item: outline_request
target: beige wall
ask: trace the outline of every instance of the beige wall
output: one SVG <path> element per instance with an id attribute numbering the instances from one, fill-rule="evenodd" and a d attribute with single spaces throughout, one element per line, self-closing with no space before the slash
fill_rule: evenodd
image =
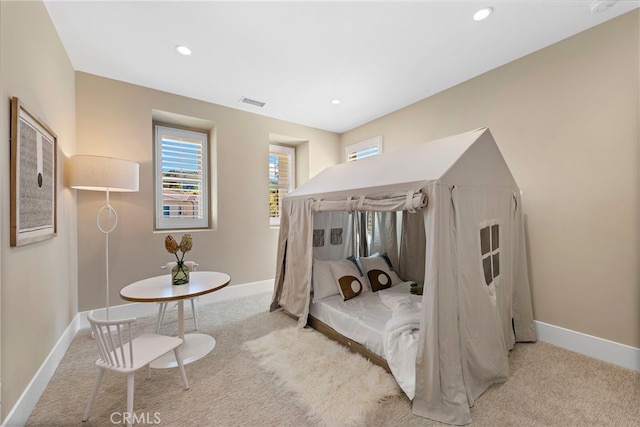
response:
<path id="1" fill-rule="evenodd" d="M 536 320 L 640 348 L 639 223 L 639 50 L 639 14 L 637 10 L 353 130 L 342 135 L 342 146 L 383 134 L 385 150 L 486 126 L 490 128 L 522 191 L 526 218 L 534 312 Z"/>
<path id="2" fill-rule="evenodd" d="M 75 151 L 75 115 L 74 72 L 45 8 L 41 2 L 1 2 L 0 4 L 0 132 L 3 148 L 0 152 L 0 169 L 2 173 L 0 189 L 0 257 L 1 341 L 2 419 L 9 412 L 77 312 L 77 294 L 76 221 L 74 194 L 63 186 L 61 178 L 63 159 Z M 9 99 L 14 96 L 20 98 L 26 108 L 47 124 L 57 135 L 58 148 L 57 237 L 46 241 L 15 248 L 9 246 L 9 202 L 10 198 L 9 171 Z"/>
<path id="3" fill-rule="evenodd" d="M 209 121 L 214 125 L 217 163 L 213 168 L 217 175 L 217 222 L 215 231 L 193 231 L 194 246 L 187 258 L 197 261 L 200 269 L 224 271 L 232 276 L 232 285 L 272 279 L 275 273 L 275 260 L 278 230 L 269 227 L 268 210 L 268 155 L 269 133 L 288 135 L 308 141 L 300 152 L 311 175 L 325 165 L 338 163 L 339 135 L 212 104 L 78 72 L 76 77 L 78 154 L 110 155 L 140 162 L 140 193 L 112 193 L 111 201 L 119 216 L 118 228 L 110 235 L 110 299 L 112 305 L 124 304 L 117 294 L 121 288 L 132 281 L 162 273 L 159 267 L 172 258 L 164 248 L 165 232 L 153 233 L 153 164 L 152 109 Z M 104 239 L 95 226 L 95 215 L 104 202 L 104 194 L 78 191 L 78 287 L 80 311 L 101 307 L 104 303 Z"/>

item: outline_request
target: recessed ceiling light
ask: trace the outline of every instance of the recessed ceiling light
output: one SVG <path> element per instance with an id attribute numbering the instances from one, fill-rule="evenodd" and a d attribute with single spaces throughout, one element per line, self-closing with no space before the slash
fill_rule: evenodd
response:
<path id="1" fill-rule="evenodd" d="M 175 48 L 179 53 L 186 56 L 191 55 L 192 52 L 190 48 L 186 46 L 182 45 L 177 45 Z"/>
<path id="2" fill-rule="evenodd" d="M 330 102 L 335 105 L 341 104 L 339 103 L 342 102 L 338 99 L 334 99 Z"/>
<path id="3" fill-rule="evenodd" d="M 596 0 L 591 3 L 590 8 L 591 12 L 594 13 L 600 13 L 605 11 L 611 8 L 615 5 L 617 0 Z"/>
<path id="4" fill-rule="evenodd" d="M 487 18 L 492 14 L 493 10 L 491 7 L 486 7 L 479 10 L 473 15 L 473 19 L 476 21 L 481 21 Z"/>

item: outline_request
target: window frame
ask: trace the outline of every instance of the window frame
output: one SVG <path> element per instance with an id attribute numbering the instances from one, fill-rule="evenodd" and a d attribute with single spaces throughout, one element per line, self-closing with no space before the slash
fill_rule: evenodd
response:
<path id="1" fill-rule="evenodd" d="M 295 148 L 287 146 L 275 144 L 269 144 L 269 156 L 272 153 L 286 154 L 289 158 L 289 176 L 290 178 L 288 184 L 289 189 L 288 189 L 287 193 L 289 193 L 295 189 L 295 160 L 296 162 L 295 153 Z M 269 219 L 271 227 L 278 227 L 280 224 L 280 219 L 281 215 L 275 217 L 271 217 L 269 212 Z M 271 193 L 271 189 L 274 187 L 269 180 L 269 196 Z M 281 200 L 278 205 L 281 209 Z"/>
<path id="2" fill-rule="evenodd" d="M 494 283 L 501 275 L 500 261 L 501 243 L 500 245 L 501 225 L 499 221 L 493 221 L 480 224 L 479 233 L 479 245 L 480 261 L 483 280 L 485 285 L 489 286 Z M 485 269 L 485 259 L 489 264 L 489 272 L 491 276 L 491 280 L 487 281 L 487 272 Z M 483 239 L 483 230 L 487 229 L 488 242 Z M 485 253 L 485 243 L 487 246 L 487 251 Z"/>
<path id="3" fill-rule="evenodd" d="M 345 162 L 349 163 L 347 162 L 362 160 L 366 158 L 375 156 L 381 154 L 383 150 L 383 140 L 382 136 L 377 136 L 372 138 L 356 143 L 345 146 Z M 374 147 L 376 148 L 376 153 L 367 155 L 361 158 L 351 158 L 352 154 L 362 152 L 369 150 Z"/>
<path id="4" fill-rule="evenodd" d="M 189 129 L 173 125 L 160 123 L 154 123 L 154 162 L 155 226 L 155 230 L 175 230 L 206 229 L 210 227 L 211 208 L 210 191 L 211 187 L 209 169 L 209 134 L 206 130 Z M 163 180 L 162 163 L 163 159 L 162 140 L 162 135 L 182 139 L 196 140 L 200 142 L 201 152 L 200 158 L 201 162 L 201 189 L 200 194 L 202 214 L 200 218 L 166 217 L 163 202 Z"/>

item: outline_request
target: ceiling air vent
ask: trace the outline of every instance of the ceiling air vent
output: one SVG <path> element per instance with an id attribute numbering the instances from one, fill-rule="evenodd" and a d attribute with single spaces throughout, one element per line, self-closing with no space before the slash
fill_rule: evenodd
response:
<path id="1" fill-rule="evenodd" d="M 244 97 L 242 97 L 241 100 L 241 102 L 256 106 L 261 107 L 265 107 L 263 106 L 267 103 Z"/>

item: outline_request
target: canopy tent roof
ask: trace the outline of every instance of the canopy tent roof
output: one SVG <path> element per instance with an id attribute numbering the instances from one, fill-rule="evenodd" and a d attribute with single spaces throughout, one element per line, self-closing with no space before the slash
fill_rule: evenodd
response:
<path id="1" fill-rule="evenodd" d="M 412 190 L 416 191 L 430 183 L 435 181 L 450 185 L 480 185 L 518 187 L 488 128 L 483 127 L 472 131 L 406 147 L 354 162 L 341 164 L 327 168 L 289 194 L 287 198 L 309 198 L 330 199 L 350 196 L 355 197 L 366 195 L 403 193 Z"/>

